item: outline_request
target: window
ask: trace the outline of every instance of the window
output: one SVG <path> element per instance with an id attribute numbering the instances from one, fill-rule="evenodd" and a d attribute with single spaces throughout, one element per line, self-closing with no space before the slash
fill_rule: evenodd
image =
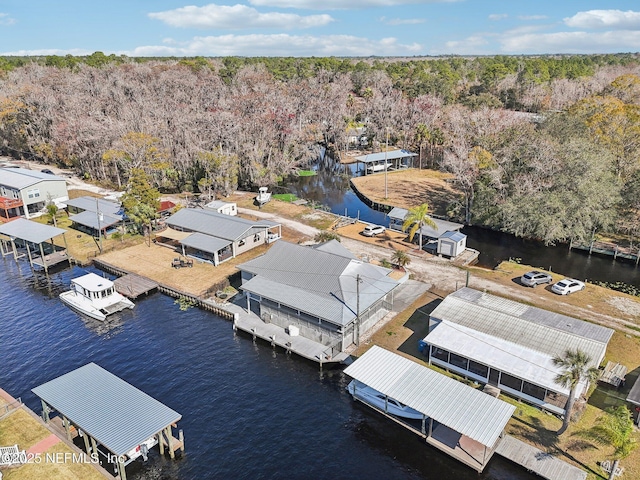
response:
<path id="1" fill-rule="evenodd" d="M 489 383 L 493 385 L 497 386 L 499 382 L 499 378 L 500 374 L 499 370 L 493 369 L 494 368 L 490 369 L 489 379 Z"/>
<path id="2" fill-rule="evenodd" d="M 27 191 L 28 198 L 36 198 L 40 196 L 39 189 L 33 189 Z"/>
<path id="3" fill-rule="evenodd" d="M 254 238 L 254 242 L 258 242 L 260 239 L 260 234 L 255 234 Z"/>
<path id="4" fill-rule="evenodd" d="M 469 372 L 473 373 L 484 378 L 486 378 L 488 374 L 488 367 L 485 365 L 471 360 L 470 359 L 468 368 Z"/>
<path id="5" fill-rule="evenodd" d="M 449 361 L 449 352 L 445 350 L 436 347 L 432 347 L 432 357 L 443 361 L 448 363 Z"/>
<path id="6" fill-rule="evenodd" d="M 467 358 L 461 356 L 454 353 L 450 353 L 450 359 L 449 363 L 455 366 L 466 370 L 467 368 L 468 362 Z"/>
<path id="7" fill-rule="evenodd" d="M 240 246 L 244 246 L 245 244 L 245 240 L 243 239 L 239 241 L 238 245 Z"/>
<path id="8" fill-rule="evenodd" d="M 540 400 L 544 400 L 546 391 L 546 389 L 531 383 L 525 381 L 523 384 L 522 393 L 538 399 Z"/>
<path id="9" fill-rule="evenodd" d="M 510 388 L 514 390 L 521 391 L 522 385 L 522 380 L 510 375 L 503 372 L 501 376 L 500 384 L 501 384 Z"/>

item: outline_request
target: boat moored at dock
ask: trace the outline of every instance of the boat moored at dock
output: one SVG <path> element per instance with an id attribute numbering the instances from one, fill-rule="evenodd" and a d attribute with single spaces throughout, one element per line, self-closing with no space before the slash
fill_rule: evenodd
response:
<path id="1" fill-rule="evenodd" d="M 60 300 L 70 307 L 92 318 L 102 321 L 106 320 L 107 316 L 127 308 L 131 309 L 134 308 L 134 303 L 116 291 L 113 282 L 94 273 L 93 272 L 71 280 L 71 290 L 63 292 L 59 296 Z"/>
<path id="2" fill-rule="evenodd" d="M 394 399 L 386 396 L 380 392 L 356 380 L 352 380 L 347 387 L 348 392 L 354 397 L 387 413 L 400 417 L 412 419 L 422 419 L 424 415 Z"/>

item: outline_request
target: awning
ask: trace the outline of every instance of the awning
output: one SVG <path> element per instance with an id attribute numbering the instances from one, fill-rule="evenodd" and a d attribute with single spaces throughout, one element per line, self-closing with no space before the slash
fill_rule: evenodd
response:
<path id="1" fill-rule="evenodd" d="M 185 246 L 209 253 L 215 253 L 227 246 L 231 245 L 232 242 L 204 234 L 200 233 L 193 233 L 179 242 Z"/>
<path id="2" fill-rule="evenodd" d="M 194 232 L 187 232 L 175 230 L 169 227 L 166 229 L 156 233 L 156 237 L 166 238 L 171 240 L 180 241 L 191 235 Z"/>

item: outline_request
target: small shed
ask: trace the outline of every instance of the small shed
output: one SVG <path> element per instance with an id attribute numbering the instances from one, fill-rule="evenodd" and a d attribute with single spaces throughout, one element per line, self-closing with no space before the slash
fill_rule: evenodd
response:
<path id="1" fill-rule="evenodd" d="M 205 205 L 205 208 L 210 209 L 222 214 L 233 216 L 237 216 L 237 204 L 234 202 L 226 202 L 219 200 L 215 200 Z"/>
<path id="2" fill-rule="evenodd" d="M 465 251 L 467 236 L 459 231 L 447 231 L 438 238 L 437 253 L 440 255 L 451 257 L 455 257 Z"/>
<path id="3" fill-rule="evenodd" d="M 115 464 L 121 479 L 126 480 L 125 466 L 140 456 L 146 456 L 146 451 L 153 445 L 159 445 L 161 455 L 167 446 L 172 459 L 177 449 L 183 449 L 183 440 L 174 438 L 171 430 L 181 418 L 180 414 L 94 363 L 90 363 L 32 389 L 33 393 L 41 399 L 43 420 L 48 423 L 52 420 L 50 414 L 57 411 L 62 418 L 62 425 L 69 440 L 81 430 L 87 454 L 104 455 L 104 448 L 109 452 L 107 460 Z"/>

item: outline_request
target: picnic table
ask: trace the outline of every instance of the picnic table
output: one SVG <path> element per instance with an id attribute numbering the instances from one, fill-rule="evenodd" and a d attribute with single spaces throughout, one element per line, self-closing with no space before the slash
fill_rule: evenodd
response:
<path id="1" fill-rule="evenodd" d="M 189 259 L 177 258 L 173 258 L 171 266 L 174 268 L 188 267 L 192 267 L 193 265 L 193 260 Z"/>

